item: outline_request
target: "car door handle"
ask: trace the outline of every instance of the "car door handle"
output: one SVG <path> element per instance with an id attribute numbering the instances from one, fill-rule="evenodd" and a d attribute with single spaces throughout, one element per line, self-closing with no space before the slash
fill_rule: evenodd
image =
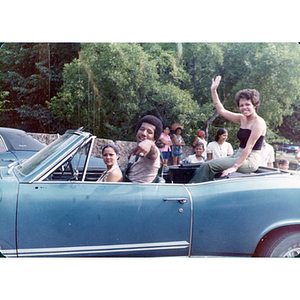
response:
<path id="1" fill-rule="evenodd" d="M 182 204 L 185 204 L 187 202 L 187 198 L 165 198 L 162 200 L 167 201 L 178 201 Z"/>

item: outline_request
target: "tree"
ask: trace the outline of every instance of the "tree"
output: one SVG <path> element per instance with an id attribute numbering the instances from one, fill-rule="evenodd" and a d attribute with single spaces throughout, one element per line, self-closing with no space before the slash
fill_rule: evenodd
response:
<path id="1" fill-rule="evenodd" d="M 5 113 L 0 114 L 0 120 L 3 125 L 10 127 L 17 127 L 29 131 L 50 132 L 52 117 L 46 103 L 57 91 L 62 83 L 60 74 L 65 61 L 70 62 L 74 57 L 75 53 L 71 51 L 75 44 L 59 44 L 37 43 L 6 43 L 2 45 L 0 52 L 0 63 L 2 90 L 6 92 L 2 106 L 4 107 Z M 60 58 L 59 63 L 56 58 L 58 55 Z"/>
<path id="2" fill-rule="evenodd" d="M 223 63 L 223 56 L 222 49 L 219 44 L 211 43 L 185 43 L 182 45 L 183 51 L 182 58 L 182 62 L 187 72 L 191 77 L 193 79 L 185 83 L 182 87 L 185 89 L 190 90 L 193 95 L 193 98 L 197 101 L 200 106 L 204 104 L 210 97 L 210 90 L 211 78 L 215 76 L 216 68 Z"/>
<path id="3" fill-rule="evenodd" d="M 279 135 L 284 137 L 289 140 L 295 143 L 299 143 L 300 141 L 300 103 L 299 101 L 291 106 L 293 111 L 292 115 L 286 116 L 283 120 L 282 125 L 277 128 L 278 130 Z"/>
<path id="4" fill-rule="evenodd" d="M 27 130 L 44 127 L 41 115 L 38 114 L 31 119 L 32 108 L 40 112 L 44 108 L 47 95 L 49 99 L 49 81 L 48 48 L 46 44 L 33 44 L 29 43 L 17 44 L 6 44 L 2 45 L 0 53 L 1 69 L 4 75 L 3 82 L 3 89 L 9 92 L 5 102 L 6 113 L 2 115 L 2 123 L 7 126 L 16 127 L 22 127 Z"/>
<path id="5" fill-rule="evenodd" d="M 80 58 L 65 66 L 64 77 L 64 84 L 61 92 L 49 102 L 49 107 L 58 119 L 77 127 L 84 125 L 86 129 L 101 137 L 108 138 L 133 140 L 135 127 L 139 117 L 150 113 L 159 117 L 163 122 L 168 124 L 178 121 L 182 121 L 186 127 L 191 128 L 195 122 L 197 115 L 198 107 L 188 91 L 184 91 L 179 87 L 184 78 L 189 78 L 181 67 L 176 65 L 176 52 L 163 50 L 160 46 L 155 44 L 144 47 L 138 44 L 102 44 L 84 44 L 80 53 Z"/>
<path id="6" fill-rule="evenodd" d="M 255 88 L 260 92 L 262 103 L 258 113 L 267 121 L 268 130 L 267 137 L 269 142 L 278 140 L 281 134 L 295 141 L 300 139 L 299 134 L 295 128 L 288 130 L 298 119 L 299 97 L 300 90 L 299 45 L 295 43 L 146 43 L 139 44 L 129 43 L 63 43 L 44 44 L 26 43 L 4 43 L 0 49 L 0 123 L 6 126 L 17 127 L 30 131 L 42 131 L 63 133 L 66 129 L 84 126 L 88 130 L 99 136 L 116 139 L 133 139 L 137 118 L 149 113 L 156 115 L 167 125 L 180 121 L 185 127 L 183 134 L 187 143 L 191 142 L 199 129 L 206 129 L 210 141 L 219 127 L 226 127 L 233 145 L 237 142 L 236 135 L 237 125 L 229 122 L 217 114 L 211 100 L 210 86 L 212 76 L 221 75 L 222 79 L 218 92 L 226 108 L 232 111 L 239 111 L 233 99 L 238 90 L 246 88 Z"/>
<path id="7" fill-rule="evenodd" d="M 74 59 L 79 57 L 79 53 L 81 48 L 81 43 L 49 43 L 50 51 L 50 66 L 51 72 L 50 85 L 50 98 L 56 96 L 60 89 L 63 84 L 63 71 L 65 63 L 71 63 Z"/>
<path id="8" fill-rule="evenodd" d="M 254 84 L 261 94 L 262 102 L 260 109 L 260 113 L 266 121 L 268 126 L 268 130 L 276 133 L 276 128 L 282 124 L 285 117 L 291 115 L 293 111 L 292 105 L 298 102 L 300 94 L 300 71 L 299 66 L 300 62 L 299 47 L 297 43 L 277 43 L 275 44 L 263 44 L 263 51 L 257 52 L 254 58 L 253 65 L 255 64 L 255 70 L 251 65 L 251 73 L 249 80 Z"/>
<path id="9" fill-rule="evenodd" d="M 279 138 L 277 128 L 283 122 L 284 118 L 292 113 L 292 104 L 298 102 L 300 89 L 299 49 L 298 43 L 243 43 L 239 44 L 233 43 L 230 44 L 221 44 L 224 60 L 218 71 L 222 77 L 222 81 L 218 90 L 221 99 L 229 110 L 238 111 L 238 108 L 233 100 L 236 92 L 241 89 L 248 88 L 256 88 L 260 93 L 262 102 L 258 112 L 266 121 L 268 129 L 267 136 L 269 141 L 274 142 Z M 225 126 L 229 131 L 229 136 L 234 136 L 238 126 L 222 118 L 218 117 L 215 121 L 215 126 Z"/>

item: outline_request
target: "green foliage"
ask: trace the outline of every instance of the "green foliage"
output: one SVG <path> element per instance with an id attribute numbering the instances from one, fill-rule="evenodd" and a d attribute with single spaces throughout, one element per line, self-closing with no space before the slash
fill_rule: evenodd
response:
<path id="1" fill-rule="evenodd" d="M 212 103 L 210 90 L 211 78 L 221 74 L 222 78 L 218 93 L 226 108 L 232 111 L 239 111 L 233 99 L 237 91 L 246 88 L 256 88 L 260 93 L 262 102 L 258 112 L 266 121 L 268 128 L 267 136 L 268 142 L 283 141 L 286 137 L 292 141 L 300 141 L 299 121 L 300 77 L 300 46 L 296 43 L 143 43 L 86 43 L 82 44 L 62 43 L 45 44 L 25 43 L 4 43 L 0 50 L 0 124 L 32 131 L 63 132 L 70 128 L 82 127 L 100 137 L 115 139 L 134 140 L 136 123 L 140 117 L 146 114 L 154 114 L 169 126 L 176 122 L 184 124 L 183 137 L 189 145 L 196 135 L 198 130 L 208 128 L 210 142 L 219 127 L 225 127 L 229 132 L 229 138 L 232 145 L 237 145 L 236 133 L 238 126 L 217 115 Z"/>
<path id="2" fill-rule="evenodd" d="M 274 142 L 279 139 L 277 127 L 283 123 L 286 117 L 292 113 L 292 104 L 298 101 L 300 90 L 300 71 L 299 67 L 300 59 L 299 53 L 300 49 L 297 43 L 292 44 L 286 43 L 246 43 L 236 44 L 222 44 L 224 58 L 224 62 L 220 69 L 220 74 L 223 76 L 219 91 L 220 98 L 225 101 L 225 107 L 233 111 L 238 111 L 235 102 L 233 101 L 235 93 L 240 89 L 251 88 L 255 88 L 260 92 L 261 100 L 261 105 L 258 112 L 265 120 L 268 126 L 267 137 L 269 142 Z"/>
<path id="3" fill-rule="evenodd" d="M 51 96 L 51 92 L 55 94 L 62 83 L 62 78 L 59 74 L 62 70 L 62 66 L 65 61 L 70 62 L 74 58 L 72 50 L 73 44 L 58 44 L 38 43 L 4 43 L 0 50 L 0 84 L 4 97 L 0 107 L 5 113 L 0 113 L 0 125 L 10 127 L 17 127 L 28 131 L 43 132 L 49 132 L 51 127 L 53 118 L 46 104 L 49 100 Z M 56 61 L 59 55 L 59 63 Z"/>
<path id="4" fill-rule="evenodd" d="M 285 117 L 284 121 L 280 127 L 278 128 L 279 132 L 280 135 L 285 137 L 285 138 L 298 143 L 300 142 L 300 103 L 298 100 L 298 102 L 292 105 L 293 113 L 292 115 Z"/>
<path id="5" fill-rule="evenodd" d="M 137 44 L 83 44 L 79 60 L 75 60 L 70 64 L 65 66 L 64 75 L 65 80 L 62 92 L 49 101 L 49 108 L 59 119 L 63 119 L 77 127 L 84 125 L 86 129 L 101 137 L 119 139 L 134 139 L 134 131 L 138 118 L 146 114 L 153 114 L 157 116 L 165 123 L 169 124 L 182 120 L 187 127 L 195 127 L 198 107 L 188 91 L 180 90 L 179 83 L 188 77 L 184 70 L 176 64 L 175 53 L 171 51 L 165 51 L 158 45 L 149 45 L 148 50 L 144 50 L 142 46 Z"/>
<path id="6" fill-rule="evenodd" d="M 185 69 L 192 79 L 186 82 L 181 86 L 185 89 L 190 90 L 193 95 L 193 98 L 201 105 L 206 102 L 210 102 L 211 95 L 210 92 L 211 79 L 216 75 L 216 71 L 217 67 L 223 63 L 223 56 L 222 49 L 219 44 L 209 43 L 190 43 L 186 44 L 183 44 L 182 57 L 182 65 L 184 65 Z"/>

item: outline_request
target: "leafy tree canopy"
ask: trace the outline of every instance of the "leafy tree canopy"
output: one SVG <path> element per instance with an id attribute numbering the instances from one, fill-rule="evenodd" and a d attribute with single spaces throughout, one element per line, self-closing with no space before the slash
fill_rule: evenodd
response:
<path id="1" fill-rule="evenodd" d="M 62 74 L 64 63 L 72 61 L 74 57 L 78 56 L 78 52 L 80 48 L 80 44 L 52 43 L 54 44 L 42 43 L 5 43 L 1 46 L 0 53 L 0 85 L 3 97 L 2 103 L 3 113 L 0 114 L 0 121 L 4 126 L 11 127 L 17 127 L 29 131 L 49 132 L 52 124 L 52 116 L 46 104 L 49 99 L 56 94 L 62 84 Z"/>
<path id="2" fill-rule="evenodd" d="M 4 43 L 0 49 L 0 121 L 4 126 L 17 127 L 30 131 L 63 132 L 67 129 L 83 126 L 98 136 L 105 138 L 134 140 L 135 125 L 140 117 L 146 114 L 154 114 L 169 126 L 178 121 L 184 125 L 183 135 L 187 144 L 191 142 L 199 129 L 207 130 L 209 142 L 213 139 L 218 127 L 226 127 L 229 132 L 230 142 L 235 146 L 237 126 L 217 115 L 211 99 L 210 89 L 211 78 L 221 74 L 222 79 L 218 92 L 221 100 L 226 108 L 233 111 L 239 111 L 233 99 L 237 91 L 246 88 L 256 88 L 261 94 L 261 105 L 258 112 L 266 121 L 268 127 L 267 138 L 269 142 L 282 141 L 286 139 L 295 142 L 300 141 L 300 133 L 297 129 L 300 118 L 299 105 L 300 88 L 299 47 L 298 43 L 140 43 L 100 43 L 66 44 Z"/>
<path id="3" fill-rule="evenodd" d="M 203 120 L 207 117 L 200 113 L 200 108 L 189 92 L 180 88 L 180 84 L 189 78 L 188 74 L 176 61 L 176 52 L 172 50 L 165 50 L 158 44 L 153 44 L 145 50 L 140 44 L 84 44 L 80 53 L 80 59 L 74 61 L 65 67 L 64 76 L 64 85 L 61 93 L 56 97 L 52 98 L 49 104 L 50 109 L 57 117 L 77 126 L 83 125 L 89 130 L 101 137 L 120 139 L 134 139 L 134 131 L 138 118 L 146 114 L 153 114 L 159 117 L 163 123 L 182 122 L 188 130 L 186 134 L 193 128 L 197 128 L 200 115 Z"/>

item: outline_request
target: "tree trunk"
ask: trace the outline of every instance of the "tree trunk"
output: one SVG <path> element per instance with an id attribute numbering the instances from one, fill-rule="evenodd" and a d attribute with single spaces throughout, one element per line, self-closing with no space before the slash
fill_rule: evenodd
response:
<path id="1" fill-rule="evenodd" d="M 208 132 L 209 126 L 219 115 L 216 110 L 213 115 L 206 121 L 203 124 L 203 129 L 205 132 L 206 139 L 208 140 L 209 136 Z"/>

